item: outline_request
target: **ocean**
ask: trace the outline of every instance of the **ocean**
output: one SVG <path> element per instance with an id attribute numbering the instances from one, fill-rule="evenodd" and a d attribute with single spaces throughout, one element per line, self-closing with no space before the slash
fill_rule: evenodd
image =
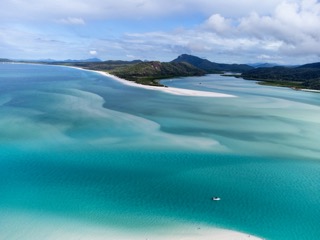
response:
<path id="1" fill-rule="evenodd" d="M 0 240 L 22 239 L 26 240 L 55 239 L 56 232 L 72 234 L 86 231 L 89 235 L 97 232 L 96 228 L 118 229 L 129 234 L 148 231 L 166 232 L 179 225 L 210 226 L 243 232 L 267 239 L 320 239 L 320 94 L 259 85 L 254 81 L 214 75 L 163 80 L 163 84 L 173 87 L 222 93 L 234 95 L 234 98 L 222 98 L 181 96 L 125 85 L 98 73 L 65 67 L 27 64 L 0 64 Z M 219 202 L 212 201 L 213 195 L 221 198 Z M 64 239 L 79 239 L 69 235 Z"/>

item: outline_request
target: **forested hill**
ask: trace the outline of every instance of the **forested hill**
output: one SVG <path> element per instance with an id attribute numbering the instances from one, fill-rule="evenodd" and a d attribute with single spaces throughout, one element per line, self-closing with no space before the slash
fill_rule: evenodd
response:
<path id="1" fill-rule="evenodd" d="M 124 79 L 136 82 L 142 84 L 149 85 L 162 86 L 157 80 L 161 79 L 177 77 L 188 76 L 201 76 L 206 75 L 204 71 L 198 68 L 187 63 L 171 63 L 155 61 L 150 62 L 143 62 L 132 65 L 116 68 L 110 71 L 110 73 Z"/>
<path id="2" fill-rule="evenodd" d="M 298 88 L 304 88 L 320 90 L 320 63 L 312 63 L 293 68 L 285 67 L 262 68 L 258 68 L 245 72 L 241 75 L 244 79 L 253 80 L 260 80 L 285 86 L 290 86 Z"/>
<path id="3" fill-rule="evenodd" d="M 50 64 L 61 65 L 74 66 L 78 67 L 92 70 L 105 71 L 109 71 L 116 68 L 128 66 L 137 64 L 138 63 L 142 63 L 142 61 L 140 60 L 127 61 L 117 60 L 107 60 L 109 61 L 97 62 L 55 62 Z"/>
<path id="4" fill-rule="evenodd" d="M 177 58 L 172 61 L 173 62 L 185 62 L 190 64 L 207 72 L 208 73 L 232 72 L 241 73 L 249 70 L 254 69 L 253 67 L 245 64 L 227 64 L 211 62 L 211 61 L 194 56 L 186 54 L 182 54 Z"/>
<path id="5" fill-rule="evenodd" d="M 40 63 L 45 64 L 60 65 L 75 66 L 87 69 L 103 71 L 107 71 L 117 76 L 127 80 L 147 85 L 162 86 L 157 80 L 161 79 L 188 76 L 202 76 L 209 73 L 214 73 L 233 72 L 242 73 L 241 77 L 245 79 L 262 81 L 261 84 L 289 87 L 300 89 L 304 88 L 311 89 L 320 90 L 320 62 L 307 64 L 296 67 L 285 67 L 281 66 L 256 68 L 245 64 L 226 64 L 211 62 L 209 60 L 186 54 L 182 54 L 177 58 L 170 62 L 162 62 L 156 61 L 144 62 L 140 60 L 128 61 L 113 60 L 107 61 L 102 61 L 98 59 L 90 59 L 83 61 L 79 60 L 61 61 L 21 61 L 0 58 L 0 62 Z"/>
<path id="6" fill-rule="evenodd" d="M 320 62 L 316 62 L 318 63 L 313 63 L 307 64 L 297 67 L 298 68 L 311 68 L 320 69 Z"/>
<path id="7" fill-rule="evenodd" d="M 158 82 L 161 79 L 178 77 L 195 76 L 202 76 L 208 73 L 190 64 L 186 63 L 161 62 L 157 61 L 144 62 L 140 60 L 126 61 L 119 60 L 99 61 L 92 59 L 92 62 L 88 61 L 75 60 L 57 61 L 37 60 L 39 61 L 13 61 L 19 63 L 38 63 L 43 64 L 56 65 L 73 66 L 91 70 L 105 71 L 110 73 L 121 78 L 141 84 L 147 85 L 160 86 L 164 86 Z M 0 62 L 7 62 L 11 60 L 9 60 L 0 58 Z"/>
<path id="8" fill-rule="evenodd" d="M 0 58 L 0 62 L 12 62 L 12 60 L 3 58 Z"/>

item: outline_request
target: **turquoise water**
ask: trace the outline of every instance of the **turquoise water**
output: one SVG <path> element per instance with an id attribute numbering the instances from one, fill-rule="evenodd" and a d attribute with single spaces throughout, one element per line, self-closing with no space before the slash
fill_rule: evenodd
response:
<path id="1" fill-rule="evenodd" d="M 237 98 L 217 98 L 177 96 L 155 91 L 127 86 L 95 73 L 62 67 L 14 64 L 0 64 L 0 239 L 45 239 L 46 231 L 44 226 L 43 236 L 39 238 L 39 228 L 32 229 L 32 217 L 27 234 L 16 217 L 18 213 L 28 213 L 39 220 L 54 217 L 70 220 L 76 219 L 88 224 L 118 228 L 127 231 L 144 231 L 148 229 L 166 229 L 180 223 L 206 225 L 225 228 L 249 233 L 268 239 L 319 239 L 320 233 L 320 94 L 295 91 L 290 89 L 261 86 L 251 81 L 213 75 L 198 78 L 185 78 L 162 81 L 169 86 L 233 94 Z M 217 204 L 211 201 L 211 196 L 219 196 L 222 200 Z"/>

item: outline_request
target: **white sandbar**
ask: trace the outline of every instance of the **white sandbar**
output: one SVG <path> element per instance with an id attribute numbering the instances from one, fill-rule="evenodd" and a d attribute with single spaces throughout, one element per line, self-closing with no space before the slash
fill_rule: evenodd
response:
<path id="1" fill-rule="evenodd" d="M 183 224 L 166 228 L 160 228 L 152 229 L 146 228 L 143 230 L 119 228 L 101 224 L 94 224 L 70 218 L 65 218 L 47 214 L 41 214 L 29 212 L 18 212 L 4 211 L 0 218 L 2 224 L 0 230 L 0 239 L 21 239 L 44 240 L 56 240 L 60 239 L 75 240 L 122 240 L 211 240 L 215 239 L 220 240 L 263 240 L 261 238 L 245 233 L 230 230 L 222 229 L 204 225 L 192 224 Z"/>
<path id="2" fill-rule="evenodd" d="M 210 97 L 236 97 L 233 95 L 204 91 L 193 90 L 187 89 L 178 88 L 170 87 L 161 87 L 145 85 L 140 84 L 120 78 L 109 73 L 101 71 L 89 70 L 81 68 L 75 67 L 71 67 L 74 68 L 80 69 L 82 70 L 95 72 L 105 76 L 122 83 L 122 84 L 127 85 L 134 87 L 137 87 L 152 90 L 160 91 L 165 92 L 171 94 L 185 96 Z"/>
<path id="3" fill-rule="evenodd" d="M 320 93 L 320 90 L 308 89 L 300 89 L 301 91 L 310 92 Z"/>

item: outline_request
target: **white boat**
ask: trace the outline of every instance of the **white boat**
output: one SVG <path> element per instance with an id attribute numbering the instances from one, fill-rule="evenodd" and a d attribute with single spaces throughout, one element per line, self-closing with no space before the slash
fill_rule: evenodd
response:
<path id="1" fill-rule="evenodd" d="M 212 197 L 212 200 L 215 201 L 220 201 L 222 199 L 219 197 Z"/>

